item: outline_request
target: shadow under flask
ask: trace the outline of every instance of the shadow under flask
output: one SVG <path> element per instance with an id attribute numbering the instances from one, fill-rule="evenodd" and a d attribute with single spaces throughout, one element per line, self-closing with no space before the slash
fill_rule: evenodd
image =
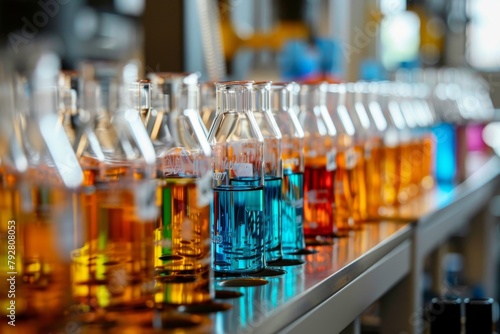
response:
<path id="1" fill-rule="evenodd" d="M 257 272 L 265 268 L 264 243 L 264 139 L 251 110 L 251 103 L 253 83 L 248 81 L 216 82 L 217 96 L 217 113 L 210 130 L 208 139 L 212 149 L 213 179 L 212 185 L 214 190 L 212 243 L 213 269 L 218 272 L 233 273 L 248 273 Z"/>
<path id="2" fill-rule="evenodd" d="M 253 86 L 253 112 L 259 128 L 264 138 L 264 165 L 265 173 L 264 196 L 265 210 L 264 208 L 265 222 L 265 255 L 266 263 L 277 261 L 282 258 L 282 236 L 281 232 L 282 216 L 281 207 L 282 171 L 281 148 L 281 133 L 275 120 L 270 108 L 270 94 L 271 82 L 256 82 Z"/>
<path id="3" fill-rule="evenodd" d="M 298 107 L 298 95 L 299 85 L 295 83 L 273 83 L 271 87 L 271 107 L 274 117 L 282 135 L 281 142 L 281 156 L 283 167 L 282 194 L 281 210 L 282 220 L 282 248 L 284 253 L 288 252 L 290 253 L 299 251 L 305 249 L 305 245 L 303 219 L 304 215 L 303 209 L 304 203 L 304 132 L 300 124 L 295 112 Z"/>
<path id="4" fill-rule="evenodd" d="M 211 257 L 210 246 L 210 203 L 212 199 L 210 160 L 211 156 L 210 147 L 199 119 L 197 106 L 198 88 L 196 74 L 154 73 L 149 76 L 151 80 L 153 114 L 162 114 L 166 119 L 160 122 L 163 128 L 160 132 L 170 134 L 170 140 L 165 142 L 165 146 L 156 145 L 158 186 L 157 198 L 160 208 L 160 214 L 155 231 L 155 249 L 154 253 L 156 285 L 155 304 L 186 305 L 207 302 L 213 298 L 212 272 L 210 266 Z"/>

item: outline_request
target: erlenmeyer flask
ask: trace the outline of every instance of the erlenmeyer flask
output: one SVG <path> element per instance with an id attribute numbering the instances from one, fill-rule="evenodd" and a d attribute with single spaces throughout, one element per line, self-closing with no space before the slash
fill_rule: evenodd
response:
<path id="1" fill-rule="evenodd" d="M 349 113 L 349 109 L 353 109 L 354 95 L 350 90 L 348 93 L 346 84 L 333 84 L 328 87 L 327 102 L 329 112 L 337 130 L 336 145 L 338 153 L 337 158 L 337 167 L 334 192 L 336 207 L 336 215 L 337 227 L 344 234 L 346 230 L 359 227 L 362 219 L 362 215 L 366 217 L 366 189 L 364 177 L 364 148 L 359 142 L 357 131 Z"/>
<path id="2" fill-rule="evenodd" d="M 0 98 L 2 122 L 12 129 L 2 132 L 0 158 L 0 193 L 1 213 L 7 214 L 5 227 L 1 228 L 2 243 L 6 247 L 0 251 L 2 262 L 1 279 L 10 283 L 6 298 L 1 297 L 2 315 L 7 311 L 7 318 L 14 313 L 13 326 L 4 322 L 0 325 L 2 332 L 10 333 L 9 329 L 25 332 L 53 331 L 60 323 L 71 306 L 70 261 L 71 248 L 80 246 L 81 233 L 79 195 L 76 189 L 83 182 L 83 173 L 79 166 L 68 139 L 60 126 L 57 113 L 57 78 L 59 71 L 59 60 L 53 53 L 35 52 L 25 57 L 15 58 L 16 66 L 11 67 L 22 69 L 15 80 L 15 74 L 2 68 L 7 57 L 2 59 L 0 66 Z M 23 128 L 16 108 L 26 108 Z M 23 154 L 20 140 L 27 140 L 22 146 L 31 148 L 29 157 Z M 15 84 L 20 88 L 17 92 L 17 104 L 12 103 Z M 7 137 L 11 143 L 3 142 Z"/>
<path id="3" fill-rule="evenodd" d="M 357 193 L 357 196 L 353 199 L 357 202 L 354 207 L 353 217 L 357 227 L 362 222 L 367 220 L 368 216 L 368 195 L 367 190 L 369 178 L 366 174 L 368 162 L 372 157 L 373 146 L 377 145 L 372 140 L 373 129 L 368 114 L 363 103 L 363 98 L 362 85 L 355 83 L 348 83 L 346 86 L 346 106 L 349 116 L 354 128 L 353 145 L 355 154 L 357 158 L 356 165 L 354 168 L 355 186 L 353 193 Z M 376 176 L 371 185 L 375 185 L 375 189 L 371 190 L 376 191 L 377 178 Z"/>
<path id="4" fill-rule="evenodd" d="M 213 265 L 214 270 L 220 272 L 244 273 L 261 271 L 265 267 L 264 246 L 264 140 L 251 109 L 253 83 L 248 81 L 238 82 L 216 82 L 217 96 L 217 113 L 209 133 L 209 142 L 212 148 L 214 201 L 213 206 L 213 233 L 212 237 Z"/>
<path id="5" fill-rule="evenodd" d="M 361 121 L 368 124 L 368 128 L 366 128 L 365 157 L 365 175 L 367 194 L 367 212 L 369 221 L 379 217 L 379 209 L 382 204 L 381 198 L 382 196 L 382 170 L 383 140 L 382 135 L 387 126 L 386 120 L 383 115 L 375 95 L 370 88 L 372 84 L 359 82 L 355 84 L 354 88 L 356 97 L 356 102 L 357 110 L 365 110 L 368 121 Z M 364 116 L 359 116 L 360 121 Z M 364 106 L 362 109 L 360 103 Z"/>
<path id="6" fill-rule="evenodd" d="M 413 97 L 410 84 L 406 83 L 394 83 L 399 106 L 407 127 L 408 139 L 403 145 L 401 161 L 401 182 L 402 188 L 399 197 L 400 204 L 407 202 L 412 198 L 416 196 L 418 192 L 419 186 L 420 171 L 422 163 L 422 152 L 419 139 L 420 129 L 424 124 L 422 123 L 420 105 L 416 103 Z"/>
<path id="7" fill-rule="evenodd" d="M 281 148 L 281 133 L 270 108 L 270 94 L 271 82 L 257 82 L 253 84 L 253 103 L 252 110 L 258 126 L 264 138 L 264 165 L 265 173 L 264 196 L 265 208 L 264 212 L 265 216 L 265 255 L 266 263 L 280 260 L 282 257 L 282 246 L 281 221 L 282 214 L 281 207 L 282 171 Z"/>
<path id="8" fill-rule="evenodd" d="M 156 145 L 157 153 L 158 202 L 162 208 L 155 232 L 155 270 L 157 283 L 156 304 L 186 305 L 206 302 L 213 298 L 210 242 L 210 203 L 212 199 L 210 158 L 212 153 L 200 120 L 197 101 L 198 97 L 197 76 L 187 74 L 165 73 L 150 73 L 153 113 L 162 114 L 165 119 L 159 132 L 171 134 L 166 146 Z"/>
<path id="9" fill-rule="evenodd" d="M 271 87 L 271 107 L 274 117 L 282 135 L 281 142 L 281 154 L 283 166 L 282 197 L 282 244 L 283 252 L 296 252 L 304 249 L 305 245 L 303 221 L 304 189 L 304 132 L 297 118 L 296 113 L 298 106 L 298 94 L 300 86 L 294 83 L 273 83 Z"/>
<path id="10" fill-rule="evenodd" d="M 337 132 L 326 107 L 326 84 L 318 85 L 301 85 L 300 96 L 300 110 L 298 116 L 299 121 L 304 131 L 305 166 L 304 175 L 304 232 L 307 239 L 328 238 L 338 231 L 335 222 L 335 203 L 333 194 L 335 173 L 337 166 L 336 157 L 337 153 L 334 143 Z"/>
<path id="11" fill-rule="evenodd" d="M 137 65 L 134 61 L 123 64 L 98 62 L 83 64 L 81 70 L 81 115 L 88 115 L 92 120 L 86 134 L 95 134 L 95 140 L 90 140 L 86 143 L 80 161 L 86 175 L 83 198 L 86 217 L 85 245 L 72 253 L 73 260 L 74 296 L 88 310 L 122 311 L 134 308 L 138 310 L 147 310 L 154 298 L 153 253 L 153 232 L 158 213 L 155 197 L 156 193 L 156 183 L 153 178 L 156 159 L 153 147 L 135 106 L 134 85 L 137 79 Z"/>
<path id="12" fill-rule="evenodd" d="M 206 82 L 200 84 L 200 90 L 199 107 L 201 118 L 206 128 L 209 129 L 215 117 L 216 113 L 216 88 L 214 82 Z"/>
<path id="13" fill-rule="evenodd" d="M 416 83 L 416 96 L 420 103 L 421 109 L 425 123 L 425 127 L 422 129 L 420 137 L 420 142 L 422 153 L 422 166 L 420 172 L 420 184 L 423 189 L 431 189 L 434 185 L 434 171 L 435 149 L 436 139 L 432 131 L 432 129 L 438 122 L 437 116 L 433 105 L 430 100 L 431 96 L 430 92 L 430 88 L 428 85 L 421 83 Z"/>
<path id="14" fill-rule="evenodd" d="M 402 158 L 404 145 L 408 140 L 408 134 L 405 122 L 395 95 L 390 93 L 391 89 L 390 83 L 385 82 L 377 83 L 378 99 L 384 116 L 387 121 L 387 128 L 384 134 L 383 176 L 383 206 L 382 215 L 389 215 L 394 214 L 399 202 L 398 196 L 401 192 L 402 186 L 401 174 L 402 168 Z"/>
<path id="15" fill-rule="evenodd" d="M 78 114 L 77 105 L 78 72 L 74 71 L 61 71 L 59 76 L 58 89 L 58 105 L 60 121 L 61 126 L 63 127 L 72 145 L 75 143 L 77 135 L 77 114 Z"/>

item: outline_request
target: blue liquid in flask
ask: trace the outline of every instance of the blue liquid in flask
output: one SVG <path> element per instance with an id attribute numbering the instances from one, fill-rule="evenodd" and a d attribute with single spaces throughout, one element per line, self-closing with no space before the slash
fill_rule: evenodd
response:
<path id="1" fill-rule="evenodd" d="M 292 252 L 297 251 L 305 247 L 303 228 L 303 204 L 304 200 L 303 185 L 304 178 L 303 173 L 287 173 L 285 172 L 283 177 L 282 192 L 282 210 L 283 214 L 282 219 L 282 248 L 284 252 Z"/>
<path id="2" fill-rule="evenodd" d="M 264 188 L 258 185 L 258 181 L 241 178 L 231 180 L 232 185 L 214 188 L 213 216 L 214 220 L 212 242 L 212 250 L 214 258 L 213 269 L 218 272 L 233 273 L 251 273 L 260 271 L 265 268 L 264 247 Z"/>
<path id="3" fill-rule="evenodd" d="M 265 238 L 265 255 L 266 263 L 280 260 L 282 257 L 281 215 L 282 216 L 281 208 L 282 190 L 282 179 L 277 177 L 265 176 L 264 197 L 265 208 L 264 212 L 265 220 L 264 228 Z"/>

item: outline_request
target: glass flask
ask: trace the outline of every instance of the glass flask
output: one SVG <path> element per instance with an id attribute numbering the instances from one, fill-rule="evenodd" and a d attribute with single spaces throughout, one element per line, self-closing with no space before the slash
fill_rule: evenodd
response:
<path id="1" fill-rule="evenodd" d="M 364 110 L 358 105 L 362 102 L 368 121 L 362 122 L 369 124 L 366 132 L 367 138 L 365 148 L 365 174 L 367 194 L 367 212 L 369 221 L 379 217 L 379 209 L 382 204 L 381 200 L 382 196 L 383 152 L 383 133 L 387 127 L 387 123 L 382 113 L 381 107 L 377 100 L 376 91 L 371 83 L 363 82 L 355 83 L 355 94 L 361 95 L 361 99 L 357 98 L 356 104 L 360 110 Z"/>
<path id="2" fill-rule="evenodd" d="M 157 199 L 160 210 L 160 214 L 155 231 L 155 275 L 157 283 L 155 301 L 156 305 L 186 305 L 207 302 L 215 296 L 212 285 L 210 225 L 210 203 L 212 199 L 212 173 L 210 165 L 211 152 L 204 128 L 200 121 L 197 101 L 198 97 L 198 76 L 191 74 L 161 73 L 151 73 L 149 77 L 151 84 L 152 113 L 157 115 L 162 114 L 165 119 L 162 123 L 161 133 L 169 133 L 170 139 L 162 145 L 156 145 L 158 186 Z"/>
<path id="3" fill-rule="evenodd" d="M 304 131 L 305 166 L 304 171 L 304 233 L 306 238 L 311 240 L 331 237 L 337 230 L 335 219 L 334 182 L 337 165 L 337 151 L 334 143 L 337 132 L 326 107 L 326 97 L 327 83 L 318 85 L 301 85 L 300 92 L 300 109 L 298 115 L 299 121 Z"/>
<path id="4" fill-rule="evenodd" d="M 281 147 L 281 133 L 270 108 L 270 94 L 271 82 L 254 82 L 253 89 L 252 110 L 258 126 L 264 139 L 264 167 L 265 173 L 264 196 L 264 214 L 265 224 L 264 228 L 265 238 L 264 243 L 266 264 L 282 259 L 282 195 L 281 191 L 282 187 L 282 170 Z"/>
<path id="5" fill-rule="evenodd" d="M 415 116 L 417 127 L 414 131 L 414 151 L 412 154 L 412 165 L 413 169 L 412 176 L 412 185 L 414 189 L 413 195 L 420 192 L 420 190 L 433 184 L 430 167 L 432 160 L 432 155 L 433 137 L 430 130 L 435 121 L 432 109 L 428 106 L 425 96 L 427 95 L 425 86 L 417 82 L 408 83 L 411 100 Z M 430 176 L 430 180 L 423 181 L 425 178 Z"/>
<path id="6" fill-rule="evenodd" d="M 368 182 L 370 182 L 370 190 L 375 192 L 379 189 L 377 177 L 372 178 L 373 176 L 368 177 L 366 174 L 368 165 L 374 166 L 372 159 L 373 146 L 377 146 L 374 126 L 370 121 L 367 111 L 363 102 L 363 85 L 360 83 L 348 83 L 346 86 L 346 107 L 353 125 L 355 133 L 353 137 L 353 141 L 355 153 L 358 155 L 357 164 L 353 169 L 358 170 L 356 174 L 358 191 L 358 196 L 356 200 L 359 202 L 353 216 L 355 222 L 359 223 L 368 220 Z"/>
<path id="7" fill-rule="evenodd" d="M 216 82 L 217 98 L 217 113 L 209 132 L 209 142 L 212 148 L 213 170 L 213 181 L 212 185 L 214 190 L 212 243 L 213 269 L 218 272 L 235 273 L 246 273 L 257 272 L 265 268 L 264 234 L 264 140 L 252 111 L 252 96 L 253 82 L 246 81 Z"/>
<path id="8" fill-rule="evenodd" d="M 421 129 L 426 125 L 422 122 L 421 115 L 422 117 L 420 106 L 414 102 L 417 100 L 413 97 L 411 85 L 407 83 L 397 82 L 394 84 L 399 106 L 407 127 L 408 139 L 403 145 L 401 161 L 401 181 L 402 188 L 399 197 L 400 203 L 405 203 L 417 195 L 419 188 L 419 181 L 422 162 L 422 151 L 420 143 L 420 137 Z"/>
<path id="9" fill-rule="evenodd" d="M 406 95 L 410 94 L 411 99 L 410 103 L 412 105 L 418 126 L 414 132 L 414 141 L 415 149 L 412 155 L 412 163 L 414 170 L 412 183 L 417 185 L 417 188 L 429 189 L 433 187 L 434 181 L 433 176 L 434 154 L 435 138 L 432 132 L 432 128 L 436 125 L 438 121 L 436 112 L 433 103 L 430 83 L 424 83 L 428 73 L 434 73 L 434 70 L 415 69 L 411 71 L 405 71 L 399 70 L 396 73 L 396 80 L 403 83 L 407 84 Z"/>
<path id="10" fill-rule="evenodd" d="M 124 64 L 108 62 L 89 62 L 81 65 L 80 117 L 92 120 L 85 131 L 96 138 L 82 143 L 84 147 L 79 160 L 84 172 L 83 205 L 86 216 L 84 238 L 85 245 L 72 251 L 73 294 L 83 312 L 94 312 L 98 319 L 110 312 L 147 311 L 153 302 L 154 282 L 153 263 L 154 228 L 158 213 L 156 202 L 156 183 L 154 179 L 155 152 L 136 107 L 137 103 L 134 94 L 138 71 L 138 64 L 132 61 Z"/>
<path id="11" fill-rule="evenodd" d="M 77 134 L 76 132 L 77 124 L 75 124 L 78 119 L 77 101 L 78 79 L 78 71 L 61 71 L 59 75 L 58 88 L 58 102 L 59 120 L 61 127 L 63 127 L 72 145 L 75 143 Z"/>
<path id="12" fill-rule="evenodd" d="M 8 57 L 2 58 L 0 66 L 0 112 L 2 120 L 0 144 L 0 215 L 5 222 L 0 229 L 0 236 L 2 247 L 0 251 L 1 267 L 0 279 L 9 287 L 0 298 L 2 316 L 7 319 L 0 324 L 1 333 L 56 332 L 64 323 L 65 316 L 70 313 L 71 300 L 70 265 L 70 253 L 72 248 L 80 245 L 81 225 L 80 197 L 77 189 L 83 181 L 83 175 L 64 130 L 60 127 L 57 102 L 57 79 L 59 71 L 59 59 L 54 54 L 34 52 L 26 56 L 17 58 L 10 63 Z M 19 72 L 15 73 L 7 68 L 18 68 Z"/>
<path id="13" fill-rule="evenodd" d="M 384 116 L 387 121 L 387 128 L 384 134 L 383 174 L 382 182 L 383 186 L 382 201 L 383 199 L 382 215 L 393 215 L 399 204 L 399 195 L 404 187 L 404 183 L 401 178 L 401 171 L 407 171 L 407 165 L 404 169 L 402 163 L 404 154 L 403 149 L 409 138 L 404 118 L 397 102 L 397 96 L 391 92 L 391 84 L 387 82 L 382 82 L 377 84 L 379 102 Z"/>
<path id="14" fill-rule="evenodd" d="M 432 129 L 438 121 L 433 105 L 429 102 L 430 94 L 430 87 L 420 82 L 412 84 L 415 86 L 414 91 L 414 95 L 421 111 L 422 126 L 419 136 L 419 144 L 421 148 L 422 164 L 421 162 L 420 174 L 418 180 L 420 186 L 424 189 L 431 189 L 434 184 L 434 171 L 433 171 L 435 151 L 435 138 L 433 134 Z"/>
<path id="15" fill-rule="evenodd" d="M 461 122 L 461 115 L 457 110 L 457 106 L 452 102 L 459 95 L 457 94 L 458 86 L 454 83 L 449 83 L 445 75 L 445 69 L 435 70 L 425 70 L 424 77 L 424 81 L 433 87 L 433 105 L 441 121 L 432 129 L 436 140 L 435 169 L 435 177 L 438 182 L 451 183 L 455 181 L 458 175 L 457 164 L 457 139 L 456 124 Z"/>
<path id="16" fill-rule="evenodd" d="M 281 141 L 281 156 L 283 167 L 282 196 L 282 244 L 283 252 L 296 252 L 305 249 L 304 228 L 303 224 L 304 214 L 304 133 L 296 114 L 298 107 L 298 93 L 300 89 L 299 85 L 295 83 L 273 83 L 271 87 L 271 109 L 282 136 Z"/>
<path id="17" fill-rule="evenodd" d="M 209 129 L 215 117 L 216 113 L 216 88 L 214 82 L 206 82 L 200 84 L 199 88 L 200 92 L 199 104 L 199 109 L 202 121 L 207 129 Z"/>
<path id="18" fill-rule="evenodd" d="M 337 150 L 337 169 L 335 177 L 335 185 L 334 192 L 336 208 L 336 220 L 338 229 L 343 233 L 349 229 L 359 228 L 363 216 L 366 217 L 366 188 L 364 174 L 364 148 L 361 142 L 361 138 L 351 118 L 349 110 L 353 109 L 354 95 L 351 91 L 348 92 L 346 84 L 333 84 L 328 86 L 327 102 L 330 115 L 337 130 L 336 144 Z"/>

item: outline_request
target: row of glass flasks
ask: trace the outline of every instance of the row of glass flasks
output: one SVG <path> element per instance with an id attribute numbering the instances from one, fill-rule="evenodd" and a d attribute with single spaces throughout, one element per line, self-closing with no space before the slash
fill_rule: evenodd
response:
<path id="1" fill-rule="evenodd" d="M 183 305 L 204 302 L 213 298 L 211 270 L 227 273 L 252 273 L 281 258 L 283 252 L 296 252 L 305 247 L 304 238 L 330 238 L 380 215 L 380 207 L 389 210 L 416 195 L 420 187 L 431 187 L 432 140 L 428 129 L 441 120 L 431 87 L 422 84 L 372 83 L 303 85 L 244 82 L 228 82 L 198 86 L 198 75 L 152 73 L 147 81 L 137 81 L 137 65 L 131 62 L 123 67 L 106 64 L 84 64 L 77 75 L 60 74 L 51 55 L 41 55 L 33 71 L 22 76 L 2 70 L 2 185 L 1 207 L 5 218 L 18 221 L 18 252 L 13 255 L 5 252 L 2 257 L 11 258 L 22 282 L 16 291 L 22 302 L 18 304 L 20 314 L 52 314 L 44 322 L 56 319 L 64 310 L 66 301 L 61 292 L 70 286 L 76 311 L 93 312 L 156 305 Z M 211 118 L 210 132 L 202 124 Z"/>

